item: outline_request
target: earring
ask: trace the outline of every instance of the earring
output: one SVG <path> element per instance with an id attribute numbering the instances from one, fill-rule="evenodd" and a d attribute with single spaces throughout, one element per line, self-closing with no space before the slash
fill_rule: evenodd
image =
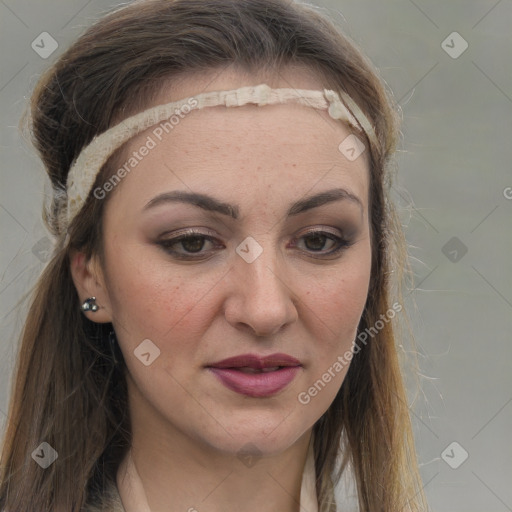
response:
<path id="1" fill-rule="evenodd" d="M 85 300 L 81 306 L 81 310 L 85 312 L 88 311 L 96 312 L 99 308 L 99 306 L 95 303 L 96 299 L 96 297 L 90 297 Z"/>

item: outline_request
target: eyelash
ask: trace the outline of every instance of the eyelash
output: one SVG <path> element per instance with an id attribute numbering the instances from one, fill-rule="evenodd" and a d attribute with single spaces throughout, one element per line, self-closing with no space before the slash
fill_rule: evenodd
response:
<path id="1" fill-rule="evenodd" d="M 193 229 L 188 229 L 183 234 L 172 238 L 161 240 L 157 242 L 165 251 L 176 259 L 185 260 L 197 260 L 206 259 L 201 247 L 200 251 L 195 253 L 191 252 L 184 254 L 171 249 L 171 247 L 184 241 L 198 239 L 205 239 L 211 242 L 217 241 L 215 237 Z M 324 230 L 315 229 L 311 230 L 304 234 L 298 240 L 308 237 L 315 236 L 324 236 L 333 241 L 337 241 L 337 248 L 318 256 L 318 252 L 314 251 L 309 255 L 313 258 L 320 259 L 326 259 L 334 257 L 344 250 L 351 246 L 354 242 Z"/>

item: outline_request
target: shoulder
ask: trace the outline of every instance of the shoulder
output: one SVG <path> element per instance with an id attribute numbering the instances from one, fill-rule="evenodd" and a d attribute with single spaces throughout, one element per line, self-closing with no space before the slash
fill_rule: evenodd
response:
<path id="1" fill-rule="evenodd" d="M 84 507 L 82 507 L 82 512 L 125 512 L 119 493 L 115 484 L 111 482 L 105 488 L 103 494 L 99 495 L 88 501 Z"/>

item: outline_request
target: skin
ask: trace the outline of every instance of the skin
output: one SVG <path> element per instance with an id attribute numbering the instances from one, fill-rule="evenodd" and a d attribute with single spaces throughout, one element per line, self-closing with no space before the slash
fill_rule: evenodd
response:
<path id="1" fill-rule="evenodd" d="M 104 219 L 105 267 L 96 258 L 86 261 L 80 252 L 72 257 L 72 275 L 81 300 L 95 295 L 100 311 L 86 315 L 96 322 L 113 322 L 128 369 L 128 392 L 133 431 L 133 456 L 152 512 L 189 510 L 298 511 L 301 479 L 312 428 L 333 401 L 349 368 L 347 364 L 306 406 L 298 401 L 298 395 L 312 386 L 352 345 L 368 293 L 371 263 L 371 244 L 368 217 L 369 171 L 365 153 L 351 163 L 337 148 L 351 132 L 343 123 L 331 119 L 326 112 L 291 104 L 272 106 L 216 107 L 191 112 L 129 173 L 108 197 Z M 282 351 L 300 360 L 303 366 L 290 384 L 271 398 L 250 398 L 227 389 L 204 365 L 246 352 L 266 355 Z M 234 70 L 186 77 L 163 88 L 148 107 L 208 91 L 233 89 L 265 82 L 270 86 L 323 90 L 323 84 L 306 69 L 290 68 L 277 74 L 248 75 Z M 158 194 L 175 190 L 208 194 L 240 208 L 238 220 L 183 203 L 164 203 L 143 211 L 146 204 Z M 170 239 L 182 228 L 194 228 L 217 239 L 204 242 L 200 260 L 178 260 L 157 243 L 160 238 Z M 302 198 L 340 187 L 358 197 L 361 204 L 347 199 L 331 202 L 287 218 L 288 206 Z M 351 244 L 332 257 L 317 257 L 337 247 L 337 240 L 304 236 L 313 228 L 348 238 Z M 248 264 L 234 250 L 249 235 L 264 249 L 256 260 Z M 144 339 L 151 339 L 161 354 L 147 367 L 133 353 Z M 262 456 L 249 468 L 236 455 L 249 442 L 256 445 Z M 152 132 L 152 128 L 129 141 L 119 164 L 141 147 Z M 120 472 L 117 484 L 127 512 L 138 509 Z M 171 247 L 184 255 L 200 245 L 197 240 Z"/>

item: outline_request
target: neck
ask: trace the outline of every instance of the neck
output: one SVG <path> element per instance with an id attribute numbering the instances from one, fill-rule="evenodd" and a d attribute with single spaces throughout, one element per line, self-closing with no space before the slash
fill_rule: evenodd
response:
<path id="1" fill-rule="evenodd" d="M 206 510 L 213 512 L 236 510 L 240 512 L 254 512 L 264 510 L 284 512 L 298 512 L 301 508 L 301 485 L 311 437 L 311 428 L 284 452 L 270 456 L 252 457 L 241 454 L 223 452 L 188 436 L 186 432 L 179 431 L 161 418 L 152 417 L 149 422 L 146 409 L 142 415 L 132 414 L 132 446 L 117 472 L 117 483 L 121 499 L 126 512 L 192 512 Z"/>

